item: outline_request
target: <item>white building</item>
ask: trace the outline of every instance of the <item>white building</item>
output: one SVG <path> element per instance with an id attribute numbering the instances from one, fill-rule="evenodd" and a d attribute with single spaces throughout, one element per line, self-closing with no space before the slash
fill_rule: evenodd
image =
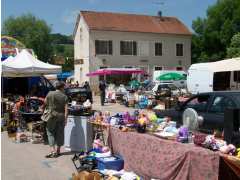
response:
<path id="1" fill-rule="evenodd" d="M 152 75 L 154 70 L 166 69 L 183 70 L 189 67 L 191 63 L 191 33 L 186 26 L 175 17 L 150 16 L 144 15 L 127 14 L 103 12 L 81 11 L 79 15 L 78 15 L 73 35 L 74 39 L 75 79 L 81 83 L 88 80 L 92 85 L 97 84 L 98 77 L 90 78 L 85 75 L 88 73 L 104 67 L 138 67 L 143 69 L 151 75 Z"/>

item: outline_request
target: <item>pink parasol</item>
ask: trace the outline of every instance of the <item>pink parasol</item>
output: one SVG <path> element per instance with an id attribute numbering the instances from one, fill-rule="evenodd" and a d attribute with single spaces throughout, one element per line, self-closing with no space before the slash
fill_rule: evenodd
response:
<path id="1" fill-rule="evenodd" d="M 121 74 L 143 74 L 145 73 L 144 70 L 133 68 L 103 68 L 105 69 L 100 69 L 93 72 L 87 74 L 87 76 L 97 76 L 106 75 Z"/>

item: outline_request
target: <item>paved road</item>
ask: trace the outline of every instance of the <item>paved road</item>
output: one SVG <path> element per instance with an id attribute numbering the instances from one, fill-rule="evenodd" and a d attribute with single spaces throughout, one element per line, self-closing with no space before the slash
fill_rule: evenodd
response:
<path id="1" fill-rule="evenodd" d="M 68 180 L 71 176 L 75 169 L 73 164 L 71 160 L 72 154 L 66 153 L 62 156 L 56 159 L 47 159 L 43 157 L 49 152 L 48 146 L 41 144 L 24 143 L 18 144 L 14 143 L 8 136 L 7 132 L 2 132 L 1 137 L 2 152 L 1 156 L 2 170 L 1 176 L 3 180 L 64 180 Z M 121 105 L 117 104 L 108 104 L 102 107 L 99 102 L 100 98 L 95 96 L 93 108 L 97 110 L 105 111 L 109 111 L 113 114 L 117 112 L 121 112 L 129 110 L 129 111 L 133 111 L 133 108 L 127 108 Z"/>

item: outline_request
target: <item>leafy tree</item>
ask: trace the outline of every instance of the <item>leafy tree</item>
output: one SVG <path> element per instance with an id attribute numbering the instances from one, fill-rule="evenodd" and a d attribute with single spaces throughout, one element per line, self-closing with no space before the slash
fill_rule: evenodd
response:
<path id="1" fill-rule="evenodd" d="M 36 54 L 40 60 L 45 61 L 45 62 L 50 60 L 52 51 L 51 41 L 50 36 L 51 29 L 44 20 L 39 19 L 34 16 L 35 15 L 29 14 L 24 14 L 24 15 L 17 17 L 12 17 L 12 16 L 6 19 L 3 24 L 3 28 L 2 30 L 3 34 L 14 37 L 15 38 L 25 44 L 26 47 L 29 48 L 33 49 Z"/>
<path id="2" fill-rule="evenodd" d="M 209 7 L 207 11 L 207 18 L 198 18 L 193 21 L 192 27 L 195 32 L 193 36 L 192 45 L 192 62 L 214 61 L 222 59 L 226 57 L 226 49 L 230 44 L 232 36 L 238 32 L 240 32 L 240 0 L 218 0 L 215 5 Z"/>
<path id="3" fill-rule="evenodd" d="M 55 34 L 51 34 L 51 38 L 52 44 L 73 44 L 73 38 L 70 36 L 59 34 L 61 33 L 57 33 Z"/>
<path id="4" fill-rule="evenodd" d="M 227 56 L 231 58 L 236 57 L 240 57 L 240 32 L 236 34 L 232 37 L 230 46 L 231 47 L 227 48 Z"/>

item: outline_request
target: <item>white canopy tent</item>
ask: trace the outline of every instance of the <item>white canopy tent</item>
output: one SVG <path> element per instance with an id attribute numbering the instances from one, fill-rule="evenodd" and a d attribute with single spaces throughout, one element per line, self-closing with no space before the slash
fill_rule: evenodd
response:
<path id="1" fill-rule="evenodd" d="M 2 62 L 2 76 L 5 77 L 23 77 L 34 76 L 38 76 L 46 74 L 56 74 L 61 72 L 61 66 L 54 65 L 46 63 L 43 62 L 37 59 L 26 50 L 22 50 L 18 55 L 13 58 L 14 57 L 9 57 L 9 58 Z"/>

